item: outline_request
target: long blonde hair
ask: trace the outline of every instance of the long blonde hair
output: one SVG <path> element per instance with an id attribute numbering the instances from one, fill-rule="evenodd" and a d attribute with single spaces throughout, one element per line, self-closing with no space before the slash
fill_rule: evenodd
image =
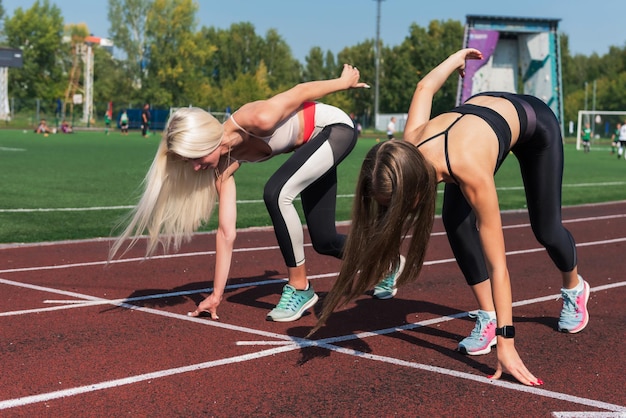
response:
<path id="1" fill-rule="evenodd" d="M 143 193 L 137 205 L 127 218 L 127 226 L 110 248 L 109 259 L 113 258 L 126 240 L 130 239 L 125 251 L 133 246 L 145 231 L 148 236 L 146 256 L 154 254 L 160 242 L 165 252 L 169 252 L 172 247 L 175 251 L 179 249 L 183 241 L 189 241 L 193 232 L 201 225 L 209 220 L 216 203 L 216 172 L 210 169 L 194 171 L 192 164 L 187 163 L 185 159 L 201 158 L 216 150 L 221 143 L 224 131 L 222 124 L 209 113 L 199 108 L 181 108 L 171 115 L 165 128 L 155 157 L 143 181 Z"/>
<path id="2" fill-rule="evenodd" d="M 411 234 L 405 267 L 397 282 L 398 287 L 417 278 L 422 268 L 434 220 L 437 191 L 437 181 L 434 167 L 426 160 L 415 146 L 405 141 L 395 140 L 376 144 L 368 153 L 362 165 L 357 185 L 352 212 L 351 228 L 346 241 L 340 273 L 331 290 L 324 300 L 323 308 L 318 322 L 309 335 L 321 327 L 336 308 L 348 303 L 372 288 L 387 274 L 398 267 L 400 247 L 406 235 Z"/>

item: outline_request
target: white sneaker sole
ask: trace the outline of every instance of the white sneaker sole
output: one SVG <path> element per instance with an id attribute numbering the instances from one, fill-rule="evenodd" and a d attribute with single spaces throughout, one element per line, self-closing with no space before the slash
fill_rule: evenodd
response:
<path id="1" fill-rule="evenodd" d="M 494 337 L 492 340 L 484 349 L 471 352 L 467 351 L 468 350 L 464 347 L 460 345 L 459 346 L 457 350 L 462 353 L 467 355 L 471 355 L 474 356 L 487 354 L 491 352 L 491 347 L 495 346 L 497 343 L 497 337 Z"/>
<path id="2" fill-rule="evenodd" d="M 292 316 L 281 318 L 274 318 L 269 314 L 267 315 L 266 320 L 276 322 L 289 322 L 298 320 L 303 314 L 306 310 L 315 305 L 319 298 L 316 293 L 308 302 L 307 302 L 296 312 Z"/>
<path id="3" fill-rule="evenodd" d="M 378 294 L 375 288 L 372 296 L 377 299 L 382 300 L 390 299 L 394 297 L 397 293 L 397 288 L 394 288 L 390 293 L 386 291 L 382 291 Z"/>

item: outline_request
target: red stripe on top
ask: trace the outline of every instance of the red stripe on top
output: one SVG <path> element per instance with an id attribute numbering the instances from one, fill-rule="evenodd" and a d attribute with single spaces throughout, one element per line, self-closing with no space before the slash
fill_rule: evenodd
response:
<path id="1" fill-rule="evenodd" d="M 304 127 L 303 128 L 303 143 L 306 143 L 311 137 L 315 127 L 315 102 L 305 102 L 303 105 Z"/>

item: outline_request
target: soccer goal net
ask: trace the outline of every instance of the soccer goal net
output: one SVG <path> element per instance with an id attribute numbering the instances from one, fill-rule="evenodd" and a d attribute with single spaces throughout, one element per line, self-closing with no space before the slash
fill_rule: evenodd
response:
<path id="1" fill-rule="evenodd" d="M 211 109 L 205 109 L 219 121 L 223 123 L 227 120 L 230 115 L 230 113 L 226 112 L 219 112 L 211 111 Z M 182 108 L 180 107 L 170 107 L 170 110 L 168 119 L 177 110 Z"/>
<path id="2" fill-rule="evenodd" d="M 582 144 L 581 133 L 588 123 L 592 133 L 591 143 L 593 144 L 595 140 L 602 138 L 611 138 L 615 132 L 617 123 L 626 124 L 626 111 L 608 111 L 594 110 L 590 111 L 586 110 L 579 110 L 576 133 L 576 149 L 578 150 L 582 149 Z"/>

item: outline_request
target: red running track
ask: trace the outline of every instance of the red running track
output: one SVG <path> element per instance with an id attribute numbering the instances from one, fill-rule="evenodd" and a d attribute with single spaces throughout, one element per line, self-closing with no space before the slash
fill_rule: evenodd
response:
<path id="1" fill-rule="evenodd" d="M 626 201 L 617 203 L 564 208 L 565 223 L 577 240 L 580 272 L 591 283 L 590 324 L 581 334 L 564 334 L 554 331 L 560 309 L 560 276 L 531 233 L 525 213 L 504 213 L 503 218 L 515 305 L 516 346 L 529 369 L 546 383 L 540 387 L 524 387 L 507 376 L 498 382 L 486 379 L 496 365 L 495 350 L 486 356 L 468 357 L 454 351 L 458 343 L 474 326 L 466 314 L 477 307 L 451 255 L 439 218 L 436 223 L 423 274 L 417 281 L 402 288 L 394 299 L 380 302 L 366 295 L 335 313 L 313 340 L 302 339 L 316 322 L 315 312 L 291 323 L 266 322 L 264 317 L 277 301 L 287 273 L 271 229 L 239 231 L 228 290 L 219 311 L 220 321 L 185 316 L 210 290 L 214 256 L 214 235 L 200 234 L 179 254 L 142 261 L 139 248 L 122 261 L 105 266 L 109 240 L 100 240 L 0 247 L 0 315 L 1 333 L 0 416 L 353 416 L 366 417 L 393 416 L 626 416 L 624 333 L 626 326 L 626 280 L 623 261 L 626 245 Z M 307 247 L 308 267 L 314 286 L 321 297 L 331 288 L 340 261 L 318 255 Z"/>

